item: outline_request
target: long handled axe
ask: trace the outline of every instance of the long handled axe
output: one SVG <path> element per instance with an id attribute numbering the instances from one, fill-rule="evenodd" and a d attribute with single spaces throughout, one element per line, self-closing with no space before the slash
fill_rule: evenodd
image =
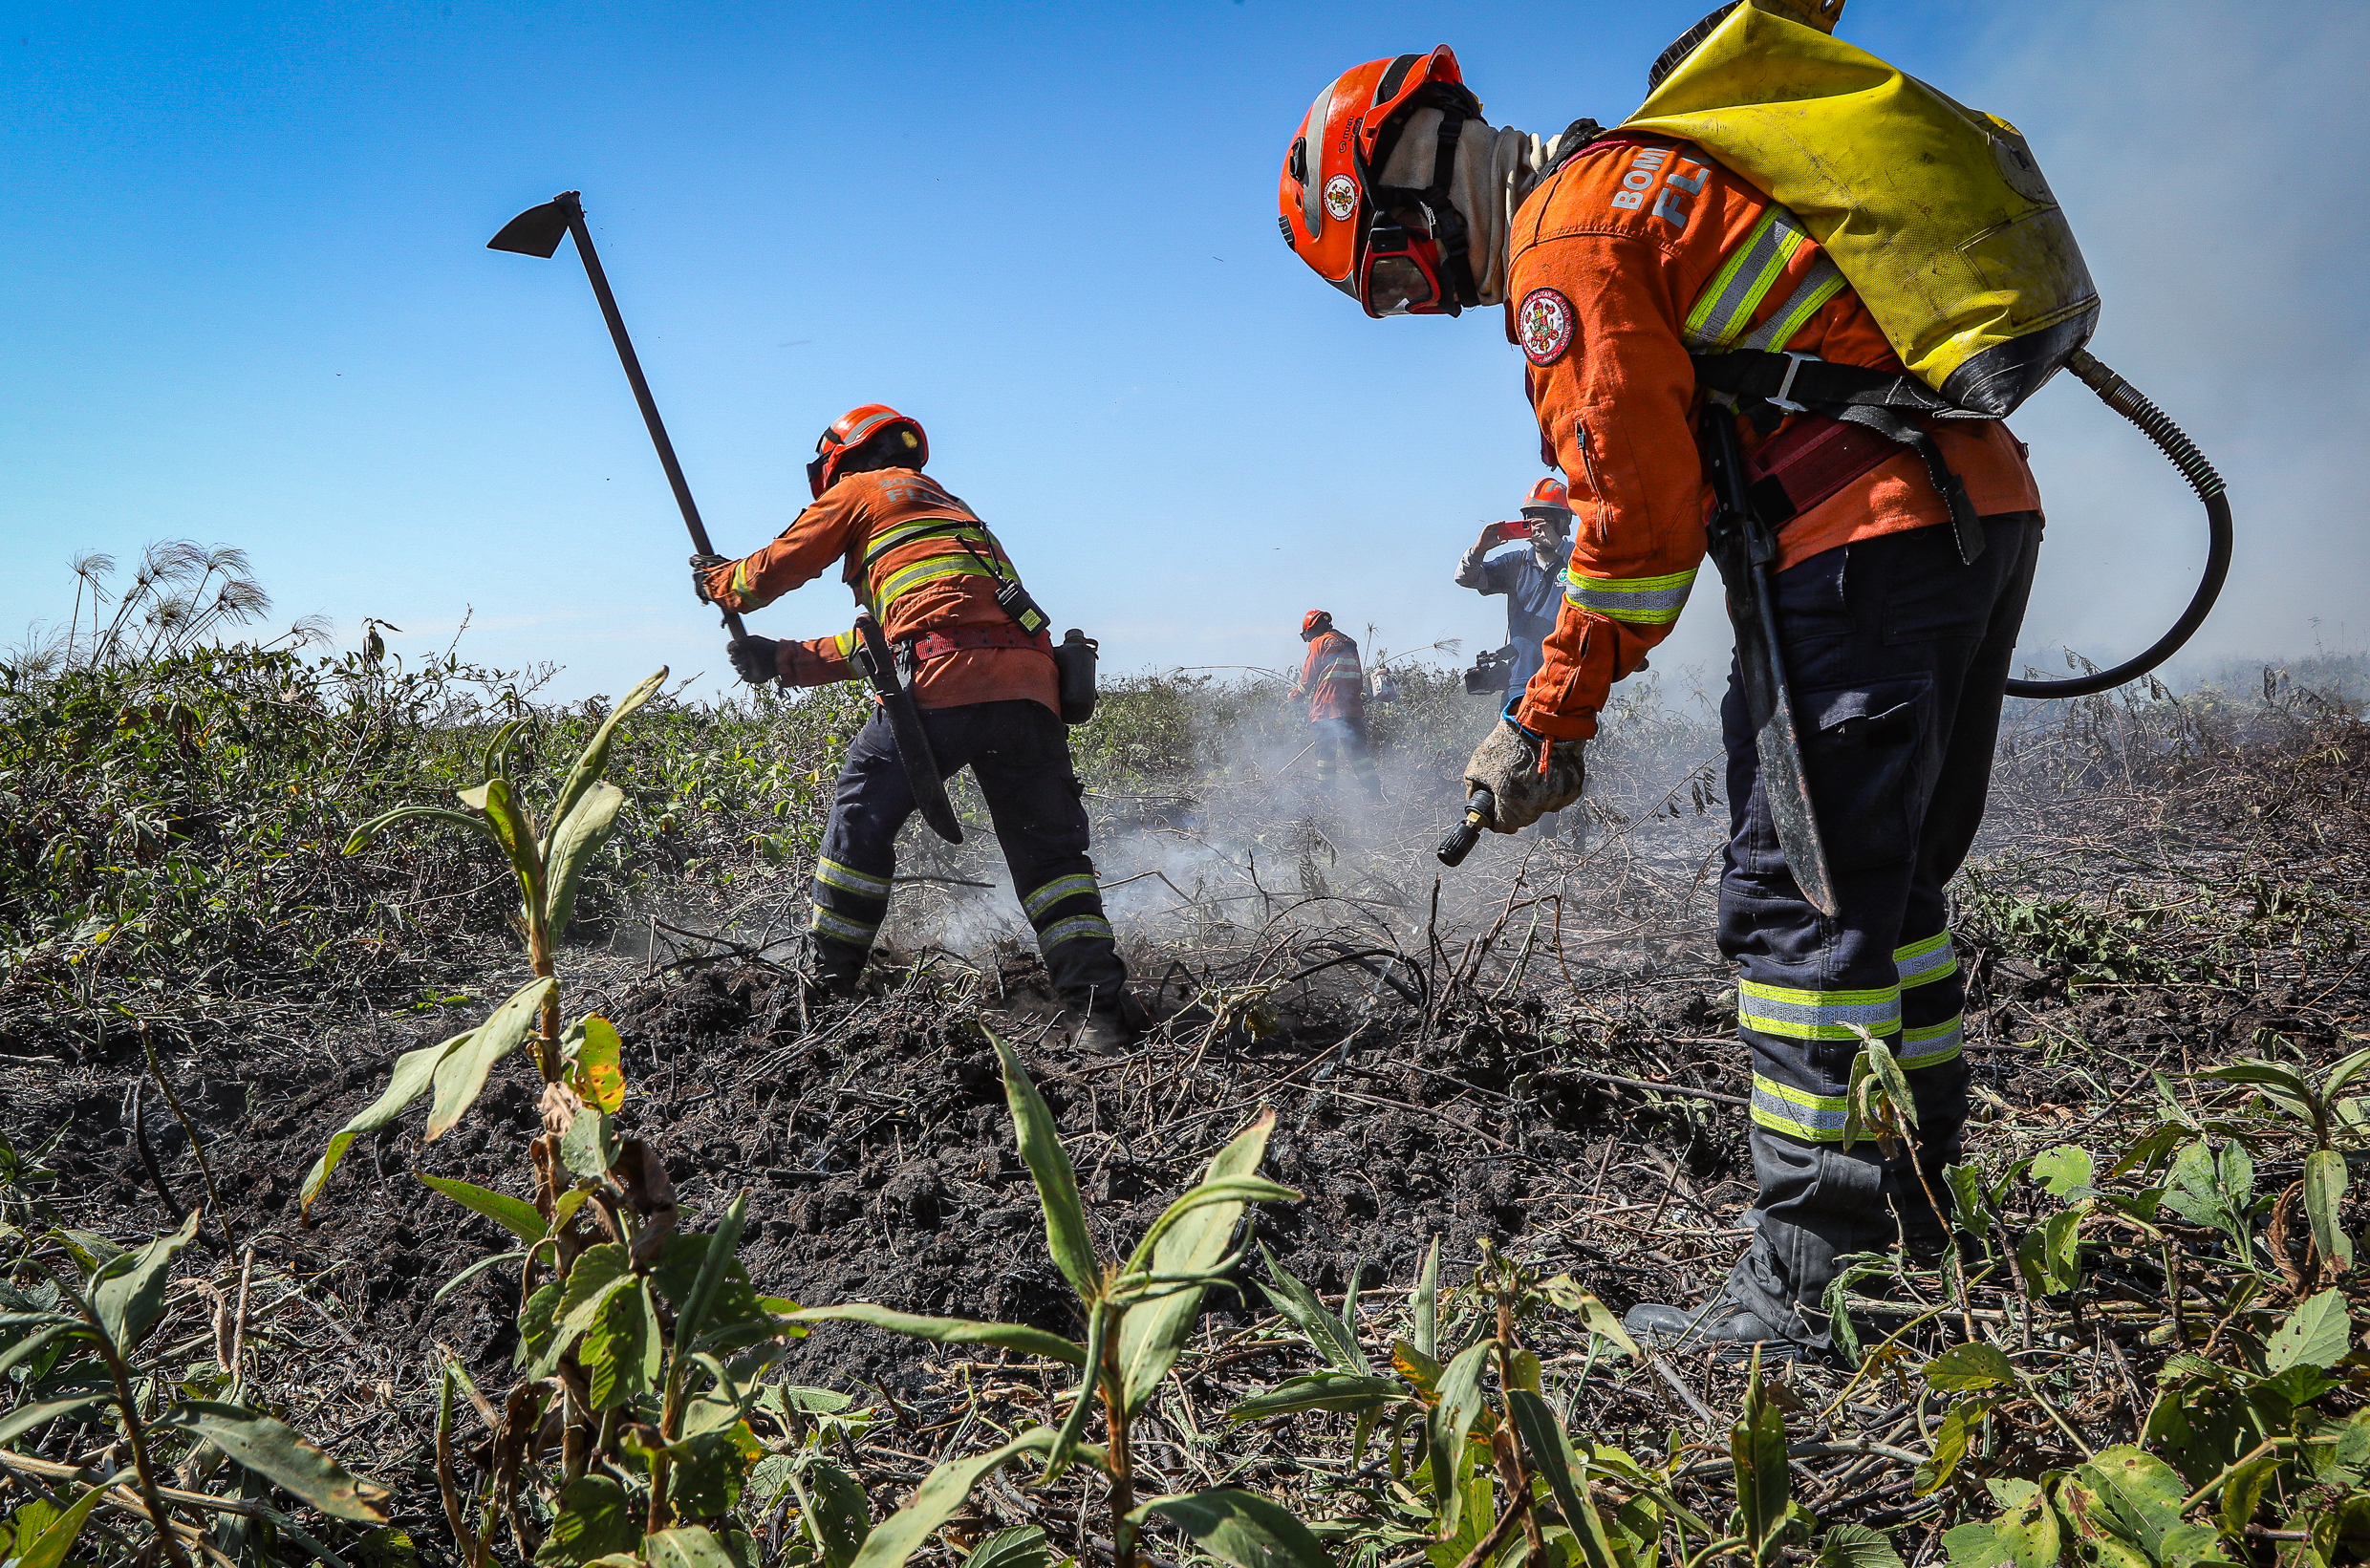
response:
<path id="1" fill-rule="evenodd" d="M 549 259 L 564 236 L 571 236 L 696 549 L 702 554 L 715 554 L 709 538 L 644 376 L 586 226 L 577 191 L 564 191 L 548 203 L 519 213 L 489 241 L 487 248 Z M 722 610 L 722 623 L 736 642 L 748 636 L 738 612 Z"/>

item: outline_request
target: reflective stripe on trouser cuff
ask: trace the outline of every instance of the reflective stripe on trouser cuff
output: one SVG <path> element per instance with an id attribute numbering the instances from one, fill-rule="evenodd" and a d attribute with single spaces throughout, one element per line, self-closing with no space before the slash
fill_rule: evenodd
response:
<path id="1" fill-rule="evenodd" d="M 1083 894 L 1095 895 L 1100 891 L 1092 874 L 1079 873 L 1058 878 L 1026 894 L 1023 900 L 1024 910 L 1032 921 L 1038 919 L 1054 905 L 1065 899 Z"/>
<path id="2" fill-rule="evenodd" d="M 1563 595 L 1569 603 L 1625 623 L 1654 625 L 1675 622 L 1689 597 L 1697 573 L 1694 569 L 1681 572 L 1637 579 L 1594 578 L 1573 574 L 1568 580 Z"/>
<path id="3" fill-rule="evenodd" d="M 818 857 L 815 878 L 818 882 L 863 897 L 885 900 L 890 894 L 892 884 L 889 878 L 870 874 L 826 858 Z"/>
<path id="4" fill-rule="evenodd" d="M 1845 1126 L 1847 1102 L 1843 1096 L 1821 1096 L 1756 1074 L 1753 1079 L 1751 1115 L 1756 1124 L 1811 1143 L 1841 1142 Z"/>
<path id="5" fill-rule="evenodd" d="M 1897 948 L 1893 955 L 1901 988 L 1906 990 L 1946 978 L 1957 972 L 1957 964 L 1950 932 L 1946 930 L 1928 938 Z"/>
<path id="6" fill-rule="evenodd" d="M 809 929 L 816 934 L 855 946 L 870 947 L 878 929 L 877 924 L 868 925 L 850 919 L 816 904 L 812 909 Z"/>
<path id="7" fill-rule="evenodd" d="M 1902 1011 L 1898 985 L 1876 990 L 1822 991 L 1800 990 L 1763 984 L 1747 979 L 1740 982 L 1738 1011 L 1740 1026 L 1759 1032 L 1804 1040 L 1858 1040 L 1858 1027 L 1878 1038 L 1898 1032 Z"/>
<path id="8" fill-rule="evenodd" d="M 1040 949 L 1048 951 L 1067 941 L 1085 937 L 1093 937 L 1108 941 L 1114 940 L 1112 930 L 1107 920 L 1098 915 L 1074 917 L 1061 921 L 1039 932 Z"/>
<path id="9" fill-rule="evenodd" d="M 1963 1052 L 1963 1017 L 1961 1013 L 1938 1024 L 1905 1029 L 1896 1055 L 1898 1064 L 1907 1071 L 1939 1065 L 1958 1058 Z"/>

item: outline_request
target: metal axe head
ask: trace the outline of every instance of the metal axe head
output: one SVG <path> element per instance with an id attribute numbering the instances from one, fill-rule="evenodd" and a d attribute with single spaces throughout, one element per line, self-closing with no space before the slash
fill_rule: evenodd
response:
<path id="1" fill-rule="evenodd" d="M 569 209 L 579 193 L 571 191 L 517 215 L 489 241 L 487 248 L 547 258 L 553 256 L 569 226 Z"/>

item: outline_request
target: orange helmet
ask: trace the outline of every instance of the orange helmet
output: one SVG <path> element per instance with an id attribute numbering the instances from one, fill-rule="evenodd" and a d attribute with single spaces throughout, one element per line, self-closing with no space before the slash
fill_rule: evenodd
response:
<path id="1" fill-rule="evenodd" d="M 902 445 L 912 460 L 899 465 L 919 469 L 928 462 L 927 437 L 916 420 L 882 404 L 857 406 L 833 422 L 817 440 L 815 457 L 807 466 L 812 495 L 818 500 L 837 479 L 840 462 L 851 452 L 875 438 L 902 431 Z"/>
<path id="2" fill-rule="evenodd" d="M 1444 44 L 1429 54 L 1368 61 L 1337 77 L 1316 97 L 1288 150 L 1280 180 L 1280 224 L 1288 244 L 1321 277 L 1358 299 L 1370 316 L 1403 313 L 1456 313 L 1479 301 L 1467 254 L 1467 225 L 1447 196 L 1454 145 L 1466 119 L 1479 116 L 1481 103 L 1464 84 L 1453 51 Z M 1392 187 L 1378 183 L 1405 126 L 1404 112 L 1420 107 L 1442 112 L 1430 187 Z"/>
<path id="3" fill-rule="evenodd" d="M 1548 476 L 1536 482 L 1525 496 L 1520 509 L 1527 517 L 1547 514 L 1568 517 L 1570 508 L 1566 487 L 1561 480 Z"/>
<path id="4" fill-rule="evenodd" d="M 1311 610 L 1304 615 L 1302 625 L 1302 634 L 1304 638 L 1312 634 L 1332 628 L 1332 618 L 1329 612 L 1322 610 Z"/>

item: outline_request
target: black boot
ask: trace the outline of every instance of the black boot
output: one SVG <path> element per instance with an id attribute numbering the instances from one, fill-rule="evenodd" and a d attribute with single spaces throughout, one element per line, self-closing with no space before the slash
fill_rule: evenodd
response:
<path id="1" fill-rule="evenodd" d="M 1150 1021 L 1144 1006 L 1124 989 L 1108 1002 L 1098 996 L 1072 1006 L 1082 1015 L 1070 1040 L 1074 1047 L 1088 1055 L 1114 1055 L 1139 1041 Z"/>
<path id="2" fill-rule="evenodd" d="M 1636 1339 L 1660 1341 L 1662 1349 L 1677 1352 L 1712 1350 L 1723 1361 L 1743 1360 L 1757 1346 L 1764 1364 L 1794 1361 L 1815 1353 L 1801 1337 L 1799 1323 L 1775 1324 L 1725 1293 L 1704 1308 L 1691 1309 L 1669 1304 L 1645 1302 L 1632 1306 L 1623 1319 L 1624 1327 Z"/>
<path id="3" fill-rule="evenodd" d="M 808 981 L 811 988 L 826 999 L 844 999 L 856 996 L 868 951 L 826 938 L 816 937 L 811 944 L 811 964 Z"/>

